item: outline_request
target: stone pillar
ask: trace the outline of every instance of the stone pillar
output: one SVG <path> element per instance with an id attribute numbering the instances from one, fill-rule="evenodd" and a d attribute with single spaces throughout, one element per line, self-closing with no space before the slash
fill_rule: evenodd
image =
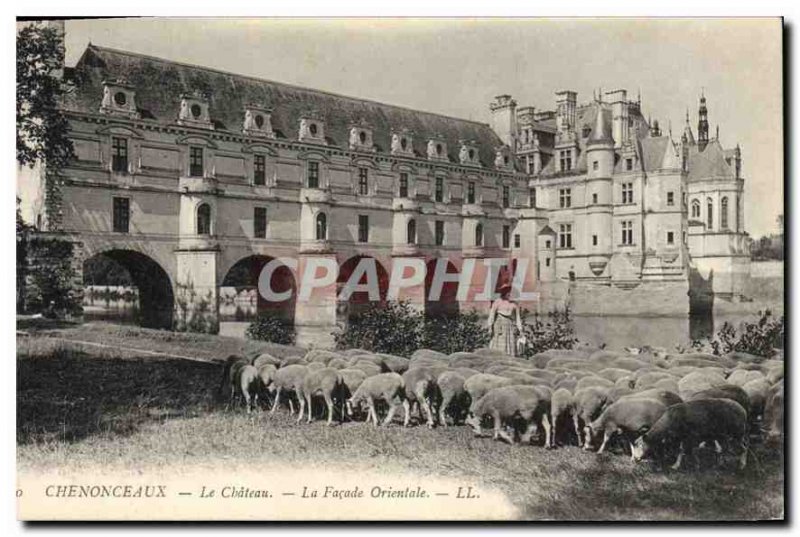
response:
<path id="1" fill-rule="evenodd" d="M 520 247 L 513 250 L 512 261 L 516 266 L 516 272 L 514 276 L 514 287 L 524 293 L 539 293 L 539 282 L 545 267 L 539 266 L 540 259 L 538 255 L 539 247 L 538 241 L 539 229 L 543 224 L 543 219 L 536 208 L 521 209 L 517 222 L 516 233 L 520 235 Z M 538 297 L 529 297 L 523 294 L 522 297 L 512 296 L 522 308 L 533 312 L 538 311 L 540 301 Z M 554 261 L 550 261 L 553 266 Z"/>
<path id="2" fill-rule="evenodd" d="M 177 269 L 177 277 L 175 295 L 175 329 L 193 332 L 217 333 L 219 329 L 219 309 L 217 275 L 218 249 L 215 245 L 205 248 L 194 248 L 180 249 L 176 251 Z"/>
<path id="3" fill-rule="evenodd" d="M 298 294 L 295 312 L 296 345 L 303 347 L 333 348 L 336 344 L 332 333 L 346 322 L 347 310 L 346 306 L 337 303 L 337 285 L 338 265 L 335 255 L 329 252 L 301 253 L 298 260 Z M 328 271 L 333 270 L 333 275 Z"/>

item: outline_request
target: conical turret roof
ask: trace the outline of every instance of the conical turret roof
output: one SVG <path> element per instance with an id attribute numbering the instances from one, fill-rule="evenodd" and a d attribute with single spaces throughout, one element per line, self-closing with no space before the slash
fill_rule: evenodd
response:
<path id="1" fill-rule="evenodd" d="M 594 128 L 593 128 L 590 136 L 587 141 L 587 146 L 613 144 L 614 142 L 611 130 L 611 122 L 602 106 L 598 104 Z"/>

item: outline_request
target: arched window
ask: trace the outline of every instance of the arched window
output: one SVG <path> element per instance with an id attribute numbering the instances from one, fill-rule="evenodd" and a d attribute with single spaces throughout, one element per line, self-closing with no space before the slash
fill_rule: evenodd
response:
<path id="1" fill-rule="evenodd" d="M 319 212 L 316 218 L 316 240 L 327 240 L 327 218 L 325 213 Z"/>
<path id="2" fill-rule="evenodd" d="M 407 244 L 416 244 L 417 239 L 416 234 L 416 220 L 412 219 L 408 221 L 407 228 Z"/>
<path id="3" fill-rule="evenodd" d="M 692 218 L 700 218 L 700 205 L 699 201 L 695 199 L 692 202 L 691 214 Z"/>
<path id="4" fill-rule="evenodd" d="M 480 222 L 476 225 L 475 232 L 475 246 L 478 247 L 482 247 L 483 245 L 483 226 Z"/>
<path id="5" fill-rule="evenodd" d="M 721 201 L 720 218 L 720 226 L 723 230 L 728 228 L 728 197 L 723 197 Z"/>
<path id="6" fill-rule="evenodd" d="M 710 197 L 707 200 L 707 229 L 712 229 L 713 227 L 713 203 Z"/>
<path id="7" fill-rule="evenodd" d="M 210 205 L 206 203 L 203 203 L 198 206 L 197 213 L 197 235 L 211 235 L 211 210 Z"/>

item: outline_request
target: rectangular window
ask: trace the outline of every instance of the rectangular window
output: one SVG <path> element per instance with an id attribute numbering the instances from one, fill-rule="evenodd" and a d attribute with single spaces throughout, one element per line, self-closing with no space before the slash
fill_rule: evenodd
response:
<path id="1" fill-rule="evenodd" d="M 549 249 L 551 248 L 551 242 L 550 240 L 546 240 L 545 245 L 546 248 Z"/>
<path id="2" fill-rule="evenodd" d="M 508 186 L 503 186 L 502 195 L 502 205 L 505 209 L 506 208 L 510 207 L 510 190 Z"/>
<path id="3" fill-rule="evenodd" d="M 571 170 L 572 161 L 571 158 L 572 154 L 571 150 L 560 150 L 559 153 L 560 171 L 567 171 Z"/>
<path id="4" fill-rule="evenodd" d="M 254 185 L 265 185 L 266 179 L 266 160 L 264 155 L 254 155 Z"/>
<path id="5" fill-rule="evenodd" d="M 368 215 L 358 215 L 358 241 L 364 243 L 369 242 L 369 219 Z"/>
<path id="6" fill-rule="evenodd" d="M 563 189 L 559 189 L 559 204 L 561 208 L 567 208 L 571 207 L 571 188 L 565 188 Z"/>
<path id="7" fill-rule="evenodd" d="M 529 189 L 529 206 L 532 208 L 536 208 L 537 204 L 536 188 L 535 187 Z"/>
<path id="8" fill-rule="evenodd" d="M 622 186 L 622 204 L 629 204 L 633 203 L 633 183 L 624 183 L 620 186 Z"/>
<path id="9" fill-rule="evenodd" d="M 435 246 L 442 246 L 444 243 L 444 221 L 437 220 L 435 223 Z"/>
<path id="10" fill-rule="evenodd" d="M 440 177 L 436 177 L 435 184 L 435 201 L 440 203 L 443 202 L 444 194 L 444 178 Z"/>
<path id="11" fill-rule="evenodd" d="M 623 221 L 621 225 L 622 227 L 622 245 L 633 245 L 633 221 Z"/>
<path id="12" fill-rule="evenodd" d="M 113 197 L 113 232 L 129 233 L 130 208 L 130 200 L 127 198 L 123 198 Z"/>
<path id="13" fill-rule="evenodd" d="M 593 235 L 592 238 L 592 242 L 593 246 L 597 246 L 598 244 L 598 237 L 597 235 Z"/>
<path id="14" fill-rule="evenodd" d="M 203 177 L 203 148 L 201 147 L 190 146 L 190 168 L 189 172 L 191 177 Z"/>
<path id="15" fill-rule="evenodd" d="M 572 248 L 572 224 L 559 224 L 559 248 Z"/>
<path id="16" fill-rule="evenodd" d="M 631 171 L 633 168 L 633 159 L 631 158 L 626 158 L 625 165 L 626 171 Z"/>
<path id="17" fill-rule="evenodd" d="M 668 191 L 667 194 L 667 205 L 669 206 L 673 206 L 674 204 L 674 192 L 670 191 Z"/>
<path id="18" fill-rule="evenodd" d="M 592 196 L 592 202 L 593 204 L 597 204 L 598 202 L 598 195 L 597 193 L 593 193 Z"/>
<path id="19" fill-rule="evenodd" d="M 254 238 L 266 238 L 267 222 L 267 209 L 263 207 L 254 207 Z"/>
<path id="20" fill-rule="evenodd" d="M 550 261 L 551 261 L 549 257 L 545 259 L 546 263 L 546 266 L 549 267 L 550 267 Z"/>
<path id="21" fill-rule="evenodd" d="M 408 173 L 402 172 L 400 173 L 399 190 L 399 197 L 404 198 L 408 198 L 408 187 L 409 183 L 408 178 Z"/>
<path id="22" fill-rule="evenodd" d="M 112 169 L 114 172 L 125 173 L 128 171 L 128 157 L 127 138 L 112 137 Z"/>
<path id="23" fill-rule="evenodd" d="M 468 184 L 468 188 L 467 203 L 472 204 L 476 203 L 475 202 L 475 183 L 473 182 L 469 182 Z"/>
<path id="24" fill-rule="evenodd" d="M 369 191 L 368 178 L 368 169 L 361 167 L 359 170 L 359 195 L 368 195 Z"/>
<path id="25" fill-rule="evenodd" d="M 519 248 L 521 245 L 521 238 L 520 234 L 515 234 L 514 237 L 514 246 L 515 248 Z"/>
<path id="26" fill-rule="evenodd" d="M 592 166 L 594 171 L 597 171 L 599 167 L 599 165 L 598 161 L 593 161 L 593 162 Z"/>
<path id="27" fill-rule="evenodd" d="M 510 226 L 506 225 L 503 226 L 502 235 L 502 247 L 505 248 L 509 248 L 510 246 Z"/>
<path id="28" fill-rule="evenodd" d="M 308 188 L 319 188 L 319 163 L 314 161 L 309 161 L 307 165 L 307 184 Z"/>
<path id="29" fill-rule="evenodd" d="M 667 233 L 667 244 L 669 245 L 673 245 L 674 243 L 674 232 L 670 231 L 668 232 Z"/>

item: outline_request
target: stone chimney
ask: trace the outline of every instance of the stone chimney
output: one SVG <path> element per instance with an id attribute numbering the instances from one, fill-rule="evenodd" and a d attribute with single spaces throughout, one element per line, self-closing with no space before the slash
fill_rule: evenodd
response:
<path id="1" fill-rule="evenodd" d="M 492 128 L 505 145 L 511 148 L 512 153 L 517 151 L 517 132 L 516 103 L 510 95 L 498 95 L 490 104 L 490 109 L 492 113 Z"/>
<path id="2" fill-rule="evenodd" d="M 576 111 L 577 93 L 569 90 L 563 90 L 556 93 L 556 124 L 558 134 L 562 136 L 567 133 L 574 131 L 576 120 Z"/>
<path id="3" fill-rule="evenodd" d="M 615 147 L 620 147 L 626 144 L 630 140 L 629 135 L 629 113 L 626 90 L 622 89 L 606 92 L 612 107 L 612 132 L 615 143 Z"/>

